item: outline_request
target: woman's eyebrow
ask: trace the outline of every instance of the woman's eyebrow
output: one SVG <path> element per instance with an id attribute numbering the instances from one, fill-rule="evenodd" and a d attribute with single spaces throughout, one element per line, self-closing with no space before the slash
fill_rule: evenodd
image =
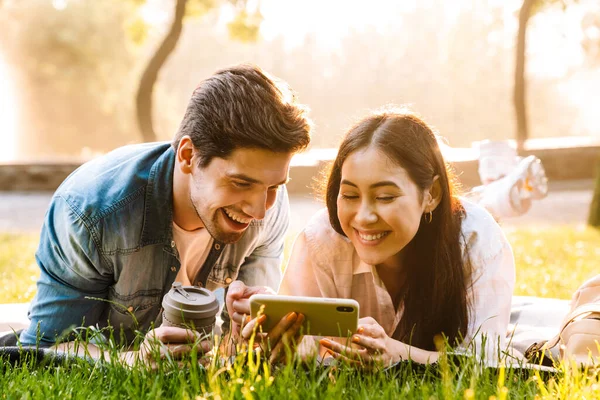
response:
<path id="1" fill-rule="evenodd" d="M 395 182 L 389 181 L 379 181 L 381 182 L 377 182 L 371 185 L 370 184 L 370 188 L 374 188 L 386 186 L 392 186 L 399 189 L 399 187 Z"/>
<path id="2" fill-rule="evenodd" d="M 396 188 L 400 189 L 398 185 L 395 182 L 391 181 L 382 181 L 371 184 L 370 187 L 371 189 L 386 186 L 392 186 Z M 347 185 L 355 187 L 359 187 L 357 185 L 350 181 L 346 179 L 341 180 L 341 185 Z"/>

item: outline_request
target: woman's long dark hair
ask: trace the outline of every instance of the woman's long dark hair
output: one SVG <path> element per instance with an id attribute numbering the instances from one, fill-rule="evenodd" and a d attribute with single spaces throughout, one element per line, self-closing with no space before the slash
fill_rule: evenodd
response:
<path id="1" fill-rule="evenodd" d="M 423 349 L 436 350 L 434 338 L 442 333 L 452 345 L 462 341 L 467 331 L 469 315 L 469 302 L 467 296 L 467 283 L 471 274 L 469 260 L 463 260 L 459 240 L 464 210 L 455 193 L 453 176 L 445 164 L 434 132 L 424 121 L 414 114 L 405 110 L 389 110 L 374 114 L 360 121 L 348 131 L 340 146 L 337 156 L 331 168 L 326 190 L 326 200 L 331 226 L 340 234 L 345 236 L 338 218 L 337 200 L 340 188 L 342 166 L 347 157 L 358 150 L 373 146 L 384 153 L 394 162 L 406 170 L 414 183 L 423 191 L 431 187 L 435 176 L 439 177 L 442 193 L 441 201 L 433 212 L 431 222 L 427 223 L 423 217 L 416 235 L 406 248 L 403 268 L 406 272 L 406 278 L 401 297 L 404 310 L 394 338 Z"/>

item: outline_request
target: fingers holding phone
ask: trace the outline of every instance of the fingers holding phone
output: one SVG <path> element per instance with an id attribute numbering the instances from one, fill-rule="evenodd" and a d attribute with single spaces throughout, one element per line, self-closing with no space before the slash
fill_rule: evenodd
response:
<path id="1" fill-rule="evenodd" d="M 232 331 L 239 331 L 243 325 L 247 325 L 250 319 L 249 317 L 251 313 L 249 297 L 255 294 L 264 294 L 275 295 L 274 291 L 268 287 L 262 286 L 247 286 L 241 281 L 238 280 L 231 283 L 227 291 L 226 304 L 227 310 L 232 322 Z"/>
<path id="2" fill-rule="evenodd" d="M 305 319 L 304 315 L 292 312 L 282 319 L 268 335 L 269 345 L 271 349 L 269 359 L 270 363 L 286 360 L 286 355 L 294 355 L 297 346 L 302 339 L 302 325 Z"/>
<path id="3" fill-rule="evenodd" d="M 269 357 L 270 363 L 285 360 L 286 352 L 293 353 L 302 336 L 301 331 L 302 325 L 305 319 L 304 315 L 294 312 L 290 312 L 285 316 L 268 332 L 261 332 L 261 327 L 268 317 L 264 314 L 253 319 L 242 328 L 241 337 L 248 341 L 255 333 L 255 341 Z"/>

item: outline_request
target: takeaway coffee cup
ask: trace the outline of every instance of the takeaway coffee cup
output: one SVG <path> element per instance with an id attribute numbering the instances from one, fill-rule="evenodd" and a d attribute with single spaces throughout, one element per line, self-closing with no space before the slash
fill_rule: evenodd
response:
<path id="1" fill-rule="evenodd" d="M 162 326 L 174 326 L 189 329 L 193 329 L 204 335 L 211 335 L 213 329 L 215 324 L 216 317 L 219 307 L 218 301 L 212 291 L 203 288 L 192 286 L 184 286 L 179 282 L 174 282 L 171 289 L 164 297 L 162 302 L 163 312 L 163 321 Z"/>

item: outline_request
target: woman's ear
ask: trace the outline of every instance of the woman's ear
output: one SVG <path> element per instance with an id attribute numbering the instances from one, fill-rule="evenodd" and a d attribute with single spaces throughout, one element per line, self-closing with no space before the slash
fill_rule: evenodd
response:
<path id="1" fill-rule="evenodd" d="M 443 194 L 439 177 L 439 175 L 437 175 L 433 178 L 433 182 L 431 186 L 428 191 L 426 191 L 425 199 L 424 203 L 424 213 L 432 212 L 438 206 L 441 201 Z"/>
<path id="2" fill-rule="evenodd" d="M 193 167 L 193 161 L 194 149 L 192 141 L 190 137 L 186 135 L 181 138 L 179 144 L 177 148 L 176 158 L 177 166 L 183 174 L 188 174 L 192 173 Z"/>

